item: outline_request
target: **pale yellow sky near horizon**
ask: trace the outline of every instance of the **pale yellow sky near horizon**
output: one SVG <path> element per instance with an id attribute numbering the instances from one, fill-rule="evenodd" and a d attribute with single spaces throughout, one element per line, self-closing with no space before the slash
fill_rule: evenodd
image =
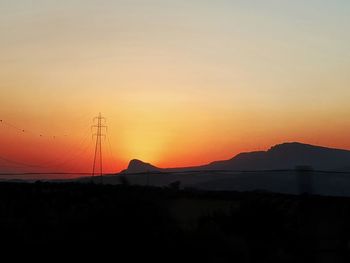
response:
<path id="1" fill-rule="evenodd" d="M 48 151 L 44 159 L 50 161 L 50 151 L 62 156 L 70 146 L 79 142 L 90 125 L 92 117 L 102 112 L 107 118 L 115 163 L 108 159 L 108 170 L 124 169 L 128 160 L 136 158 L 162 166 L 184 166 L 201 164 L 220 159 L 226 159 L 241 151 L 259 150 L 284 141 L 299 141 L 315 144 L 350 149 L 350 87 L 350 2 L 342 0 L 330 1 L 319 0 L 301 1 L 272 0 L 260 1 L 159 0 L 87 1 L 24 1 L 0 1 L 0 118 L 42 134 L 69 135 L 57 145 L 40 141 L 35 137 L 21 135 L 8 128 L 0 130 L 2 148 L 0 155 L 28 162 L 41 160 L 42 153 L 38 151 L 38 143 Z M 87 152 L 79 169 L 89 167 L 91 154 Z"/>

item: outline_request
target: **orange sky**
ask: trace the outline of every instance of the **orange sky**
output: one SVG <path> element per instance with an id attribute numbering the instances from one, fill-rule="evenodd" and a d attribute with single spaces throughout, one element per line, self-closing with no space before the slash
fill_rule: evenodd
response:
<path id="1" fill-rule="evenodd" d="M 110 172 L 124 169 L 130 159 L 137 158 L 163 167 L 197 165 L 220 159 L 227 159 L 242 151 L 265 150 L 275 144 L 287 141 L 299 141 L 314 144 L 350 149 L 350 87 L 350 51 L 349 20 L 350 4 L 345 1 L 284 1 L 266 0 L 263 5 L 258 1 L 199 1 L 195 0 L 107 1 L 102 4 L 98 1 L 5 1 L 0 3 L 0 107 L 1 119 L 32 132 L 23 132 L 0 123 L 0 156 L 20 163 L 37 164 L 42 168 L 17 165 L 0 161 L 2 171 L 32 170 L 91 171 L 93 148 L 90 127 L 94 116 L 101 112 L 107 119 L 111 151 L 107 140 L 103 142 L 105 170 Z"/>

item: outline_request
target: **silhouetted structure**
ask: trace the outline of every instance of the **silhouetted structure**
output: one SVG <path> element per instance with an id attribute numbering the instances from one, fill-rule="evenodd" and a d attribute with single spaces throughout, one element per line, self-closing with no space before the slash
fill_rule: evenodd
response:
<path id="1" fill-rule="evenodd" d="M 101 178 L 101 183 L 102 181 L 103 172 L 102 159 L 102 145 L 101 138 L 107 136 L 104 134 L 102 134 L 102 129 L 107 129 L 107 126 L 102 124 L 102 121 L 106 121 L 104 117 L 101 116 L 101 113 L 99 113 L 98 117 L 95 117 L 93 121 L 95 122 L 97 119 L 97 123 L 96 125 L 92 125 L 91 129 L 95 128 L 96 129 L 96 133 L 93 134 L 93 138 L 94 137 L 96 136 L 96 140 L 94 157 L 92 173 L 92 177 L 94 177 L 96 172 L 96 167 L 97 159 L 99 159 L 98 164 L 99 162 L 99 174 Z"/>

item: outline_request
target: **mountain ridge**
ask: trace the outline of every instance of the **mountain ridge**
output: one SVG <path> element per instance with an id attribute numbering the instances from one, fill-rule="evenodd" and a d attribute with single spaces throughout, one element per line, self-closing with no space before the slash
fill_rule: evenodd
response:
<path id="1" fill-rule="evenodd" d="M 160 168 L 148 163 L 135 159 L 131 160 L 127 169 L 121 172 L 126 173 L 158 172 L 176 172 L 196 170 L 201 170 L 205 171 L 210 170 L 262 170 L 285 169 L 293 169 L 297 166 L 309 166 L 315 169 L 326 170 L 335 170 L 350 166 L 350 150 L 333 148 L 297 142 L 284 142 L 286 143 L 277 144 L 264 151 L 243 152 L 236 155 L 229 159 L 225 160 L 214 161 L 204 165 L 188 167 L 170 168 Z"/>

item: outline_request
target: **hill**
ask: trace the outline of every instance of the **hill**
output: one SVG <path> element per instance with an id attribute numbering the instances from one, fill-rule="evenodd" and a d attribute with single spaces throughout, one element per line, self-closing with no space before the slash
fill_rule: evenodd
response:
<path id="1" fill-rule="evenodd" d="M 165 172 L 174 172 L 200 170 L 250 170 L 248 171 L 266 170 L 293 169 L 298 166 L 309 166 L 317 170 L 328 170 L 332 171 L 337 170 L 343 170 L 347 167 L 349 167 L 350 159 L 350 151 L 341 149 L 337 149 L 311 145 L 295 142 L 291 143 L 285 143 L 273 146 L 268 151 L 262 151 L 241 153 L 228 160 L 216 161 L 206 165 L 193 167 L 175 168 L 160 168 L 138 160 L 132 160 L 127 169 L 122 172 L 125 173 L 138 173 L 154 171 Z"/>

